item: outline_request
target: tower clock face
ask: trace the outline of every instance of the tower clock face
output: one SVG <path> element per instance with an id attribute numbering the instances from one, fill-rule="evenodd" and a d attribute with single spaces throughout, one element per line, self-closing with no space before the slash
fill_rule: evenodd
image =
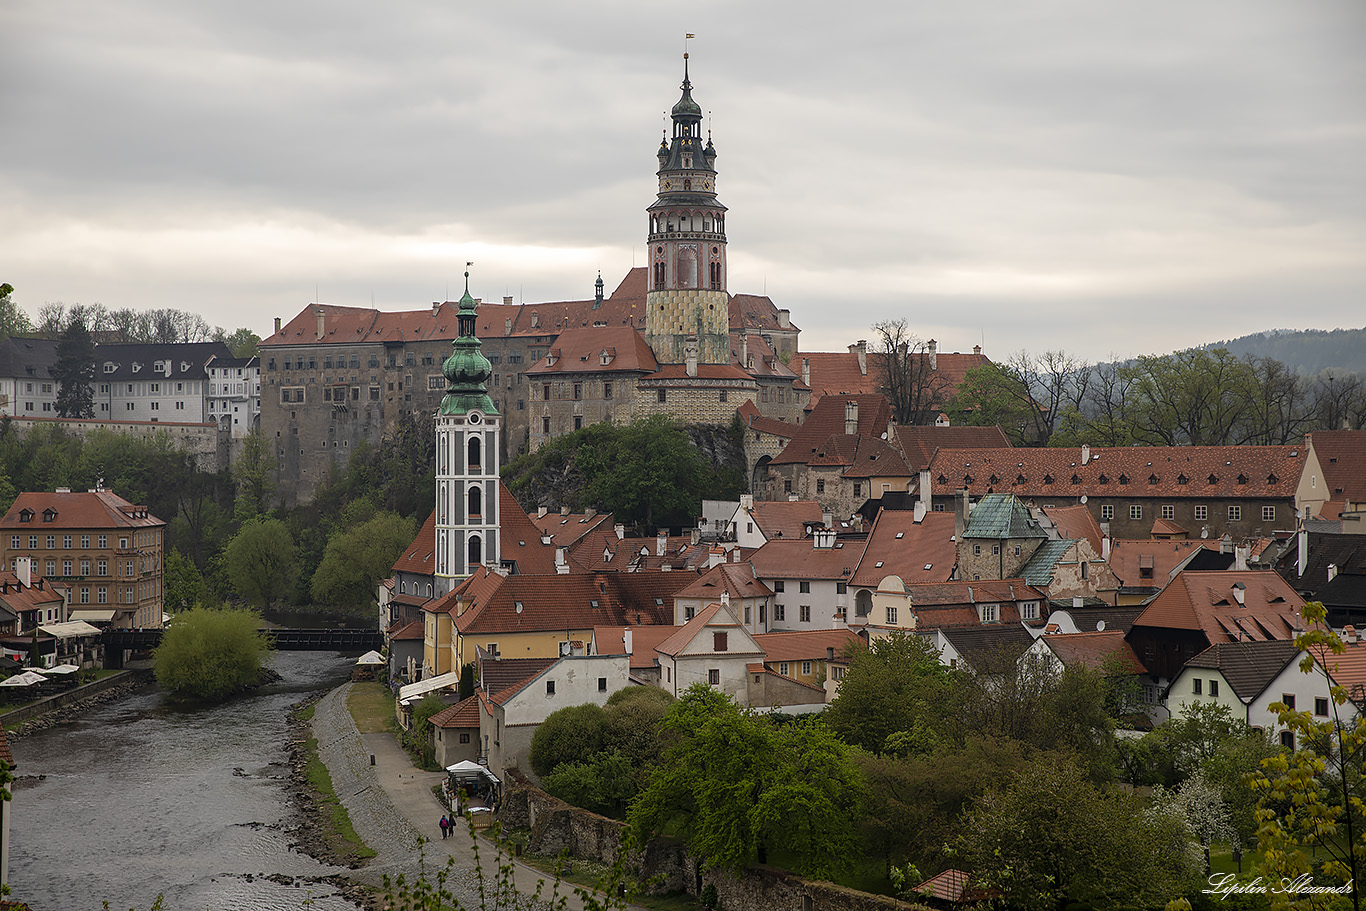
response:
<path id="1" fill-rule="evenodd" d="M 704 190 L 711 190 L 712 185 L 710 180 L 704 180 L 702 185 Z"/>
<path id="2" fill-rule="evenodd" d="M 672 182 L 668 180 L 664 180 L 662 184 L 663 189 L 668 190 L 672 188 Z"/>

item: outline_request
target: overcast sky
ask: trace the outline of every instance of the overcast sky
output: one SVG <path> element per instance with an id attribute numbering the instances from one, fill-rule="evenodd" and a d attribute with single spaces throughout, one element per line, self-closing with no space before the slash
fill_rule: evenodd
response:
<path id="1" fill-rule="evenodd" d="M 313 301 L 401 310 L 460 295 L 465 260 L 474 260 L 472 294 L 528 302 L 589 298 L 599 269 L 610 291 L 642 254 L 662 126 L 679 93 L 684 31 L 689 31 L 694 96 L 710 116 L 728 232 L 731 292 L 767 293 L 803 330 L 803 350 L 840 350 L 885 317 L 906 317 L 914 331 L 951 352 L 982 342 L 989 357 L 1060 347 L 1093 359 L 1173 349 L 1264 329 L 1366 326 L 1366 5 L 1358 0 L 1073 0 L 854 2 L 356 2 L 352 0 L 4 0 L 0 17 L 0 276 L 31 316 L 46 302 L 185 308 L 229 329 L 245 325 L 263 335 Z"/>

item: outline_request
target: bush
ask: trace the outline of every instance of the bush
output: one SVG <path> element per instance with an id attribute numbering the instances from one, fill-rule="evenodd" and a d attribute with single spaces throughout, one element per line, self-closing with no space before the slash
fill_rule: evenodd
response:
<path id="1" fill-rule="evenodd" d="M 196 608 L 180 614 L 164 633 L 161 644 L 154 653 L 156 679 L 160 685 L 179 697 L 218 701 L 260 682 L 265 655 L 270 651 L 270 644 L 258 630 L 260 619 L 254 612 L 225 607 L 220 609 Z"/>

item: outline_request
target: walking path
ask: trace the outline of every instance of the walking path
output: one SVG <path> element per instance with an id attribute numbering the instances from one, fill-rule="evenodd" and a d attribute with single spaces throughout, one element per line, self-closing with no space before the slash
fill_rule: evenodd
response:
<path id="1" fill-rule="evenodd" d="M 445 774 L 417 770 L 393 736 L 387 733 L 360 734 L 345 702 L 353 684 L 346 683 L 323 696 L 316 705 L 312 723 L 320 758 L 328 767 L 335 791 L 347 810 L 357 834 L 378 855 L 348 876 L 379 888 L 385 873 L 394 878 L 403 873 L 410 882 L 420 871 L 419 837 L 425 838 L 425 866 L 429 874 L 454 859 L 454 872 L 447 884 L 466 907 L 478 909 L 480 905 L 475 868 L 474 843 L 462 821 L 453 836 L 442 840 L 438 821 L 446 810 L 431 790 Z M 539 886 L 542 896 L 549 897 L 555 882 L 540 871 L 505 856 L 501 864 L 510 866 L 516 887 L 523 896 L 532 896 Z M 486 888 L 493 890 L 493 846 L 482 839 L 477 846 L 488 878 Z M 583 911 L 584 903 L 577 895 L 568 894 L 564 911 Z"/>

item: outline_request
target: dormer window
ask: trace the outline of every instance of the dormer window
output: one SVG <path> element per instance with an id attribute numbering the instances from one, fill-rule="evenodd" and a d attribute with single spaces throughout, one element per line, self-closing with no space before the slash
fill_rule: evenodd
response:
<path id="1" fill-rule="evenodd" d="M 1098 476 L 1098 483 L 1104 485 L 1109 483 L 1109 477 L 1103 473 Z"/>
<path id="2" fill-rule="evenodd" d="M 132 373 L 139 373 L 143 365 L 135 361 L 132 365 Z"/>
<path id="3" fill-rule="evenodd" d="M 1018 485 L 1022 485 L 1026 483 L 1026 479 L 1023 474 L 1019 474 L 1014 482 Z"/>
<path id="4" fill-rule="evenodd" d="M 1071 483 L 1075 485 L 1081 483 L 1081 479 L 1077 474 L 1073 474 L 1071 478 Z"/>
<path id="5" fill-rule="evenodd" d="M 1183 474 L 1178 476 L 1177 481 L 1179 485 L 1185 485 L 1189 483 L 1189 478 Z"/>
<path id="6" fill-rule="evenodd" d="M 1217 484 L 1219 479 L 1217 475 L 1211 473 L 1208 477 L 1208 483 L 1211 485 Z"/>
<path id="7" fill-rule="evenodd" d="M 997 485 L 1000 479 L 994 473 L 988 478 L 988 483 L 993 486 Z"/>
<path id="8" fill-rule="evenodd" d="M 34 516 L 34 511 L 26 508 L 20 511 L 20 523 L 31 523 Z"/>
<path id="9" fill-rule="evenodd" d="M 1054 477 L 1050 474 L 1045 474 L 1044 479 L 1045 485 L 1051 485 L 1054 481 Z"/>
<path id="10" fill-rule="evenodd" d="M 1274 473 L 1267 476 L 1267 483 L 1271 485 L 1278 483 L 1278 478 Z"/>
<path id="11" fill-rule="evenodd" d="M 1237 478 L 1237 483 L 1240 485 L 1246 485 L 1248 482 L 1248 477 L 1244 474 L 1240 473 Z"/>
<path id="12" fill-rule="evenodd" d="M 43 511 L 43 521 L 49 523 L 54 521 L 57 516 L 57 511 L 50 507 Z"/>
<path id="13" fill-rule="evenodd" d="M 118 364 L 111 362 L 105 362 L 103 366 L 103 372 L 106 374 L 110 374 L 116 372 Z"/>
<path id="14" fill-rule="evenodd" d="M 1148 483 L 1151 485 L 1155 485 L 1158 483 L 1159 479 L 1156 474 L 1151 474 L 1148 479 Z"/>
<path id="15" fill-rule="evenodd" d="M 1122 485 L 1126 485 L 1130 483 L 1130 477 L 1123 473 L 1119 477 L 1119 483 Z"/>

